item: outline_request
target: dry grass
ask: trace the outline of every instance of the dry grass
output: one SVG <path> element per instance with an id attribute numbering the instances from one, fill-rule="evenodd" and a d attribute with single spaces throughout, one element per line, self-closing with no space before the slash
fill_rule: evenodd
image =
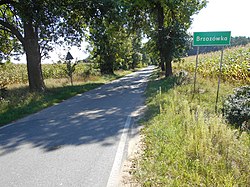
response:
<path id="1" fill-rule="evenodd" d="M 171 78 L 150 82 L 148 90 L 148 117 L 143 124 L 147 125 L 143 131 L 144 136 L 145 148 L 143 156 L 134 163 L 139 163 L 136 169 L 134 169 L 134 174 L 140 186 L 234 186 L 249 186 L 250 182 L 250 135 L 245 132 L 242 132 L 229 126 L 223 119 L 221 115 L 216 115 L 214 111 L 215 88 L 211 80 L 200 79 L 199 84 L 200 89 L 205 89 L 205 92 L 197 92 L 193 98 L 191 92 L 192 88 L 192 84 L 175 86 L 175 78 Z M 223 83 L 221 87 L 221 101 L 225 95 L 229 92 L 230 85 Z M 158 91 L 161 86 L 161 93 Z"/>

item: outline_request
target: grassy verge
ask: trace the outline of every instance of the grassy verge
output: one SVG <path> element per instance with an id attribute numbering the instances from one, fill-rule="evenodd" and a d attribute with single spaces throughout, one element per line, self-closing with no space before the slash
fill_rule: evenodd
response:
<path id="1" fill-rule="evenodd" d="M 40 110 L 53 105 L 71 97 L 77 94 L 86 92 L 102 85 L 105 83 L 124 76 L 127 74 L 131 73 L 131 71 L 118 71 L 115 75 L 105 76 L 90 76 L 86 81 L 80 80 L 74 80 L 74 86 L 71 86 L 67 79 L 51 79 L 45 80 L 47 88 L 46 93 L 29 93 L 27 85 L 18 85 L 9 87 L 7 93 L 6 97 L 2 100 L 0 100 L 0 126 L 8 123 L 28 115 L 36 112 Z"/>
<path id="2" fill-rule="evenodd" d="M 250 182 L 250 135 L 232 128 L 224 122 L 221 115 L 215 114 L 214 108 L 216 93 L 216 80 L 207 80 L 203 78 L 199 78 L 198 91 L 193 97 L 192 92 L 192 84 L 188 84 L 176 86 L 177 78 L 170 78 L 166 79 L 155 80 L 149 83 L 147 94 L 148 108 L 147 119 L 143 122 L 146 126 L 143 131 L 144 137 L 144 152 L 142 156 L 136 163 L 135 177 L 141 186 L 240 186 L 249 186 Z M 220 102 L 229 93 L 231 93 L 234 86 L 231 84 L 222 83 L 221 87 L 220 96 Z"/>

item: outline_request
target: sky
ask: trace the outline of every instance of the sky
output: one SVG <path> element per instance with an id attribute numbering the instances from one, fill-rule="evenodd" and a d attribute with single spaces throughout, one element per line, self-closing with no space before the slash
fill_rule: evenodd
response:
<path id="1" fill-rule="evenodd" d="M 245 36 L 250 37 L 250 0 L 208 0 L 208 3 L 206 7 L 202 9 L 199 13 L 193 16 L 193 23 L 188 31 L 192 34 L 193 32 L 216 31 L 231 31 L 231 35 L 235 37 L 236 36 Z M 87 58 L 89 54 L 86 51 L 87 42 L 82 43 L 81 50 L 75 46 L 71 47 L 70 49 L 60 48 L 57 46 L 56 50 L 50 53 L 51 58 L 42 60 L 42 63 L 50 63 L 57 62 L 61 57 L 65 56 L 69 50 L 76 61 L 76 59 L 81 60 Z M 24 54 L 19 62 L 26 63 L 26 58 Z"/>
<path id="2" fill-rule="evenodd" d="M 235 37 L 236 36 L 245 36 L 250 37 L 250 0 L 208 0 L 207 6 L 200 11 L 197 15 L 193 16 L 193 23 L 189 32 L 193 32 L 214 31 L 231 31 L 231 35 Z"/>

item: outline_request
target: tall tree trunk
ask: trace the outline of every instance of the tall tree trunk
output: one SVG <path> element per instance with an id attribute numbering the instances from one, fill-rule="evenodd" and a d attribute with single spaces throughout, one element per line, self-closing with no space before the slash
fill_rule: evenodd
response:
<path id="1" fill-rule="evenodd" d="M 169 54 L 166 58 L 166 68 L 165 77 L 168 77 L 173 75 L 172 68 L 172 60 L 173 58 L 171 54 Z"/>
<path id="2" fill-rule="evenodd" d="M 173 52 L 173 46 L 174 48 L 173 42 L 171 38 L 172 36 L 168 39 L 167 39 L 166 43 L 167 43 L 164 53 L 165 53 L 165 67 L 166 65 L 165 77 L 168 77 L 173 75 L 172 68 Z M 171 36 L 171 33 L 170 34 Z"/>
<path id="3" fill-rule="evenodd" d="M 100 70 L 101 74 L 110 74 L 110 75 L 114 74 L 114 68 L 115 56 L 112 49 L 112 44 L 110 44 L 108 35 L 106 34 L 104 34 L 102 39 L 105 41 L 101 47 L 101 50 L 99 51 L 100 59 Z"/>
<path id="4" fill-rule="evenodd" d="M 134 69 L 135 69 L 138 61 L 137 57 L 137 53 L 135 51 L 132 55 L 132 62 L 131 66 L 132 64 L 131 68 Z"/>
<path id="5" fill-rule="evenodd" d="M 113 54 L 105 54 L 101 63 L 100 64 L 100 68 L 101 74 L 112 74 L 110 75 L 114 74 L 114 64 L 115 58 Z"/>
<path id="6" fill-rule="evenodd" d="M 164 56 L 164 11 L 163 7 L 162 7 L 160 2 L 158 2 L 156 6 L 157 8 L 157 14 L 158 30 L 158 48 L 160 55 L 160 66 L 162 71 L 165 71 L 165 68 L 164 63 L 165 65 L 164 59 L 165 61 Z"/>
<path id="7" fill-rule="evenodd" d="M 38 41 L 38 33 L 37 29 L 34 28 L 31 21 L 30 21 L 24 24 L 24 37 L 25 41 L 24 44 L 25 54 L 26 52 L 27 66 L 28 73 L 29 85 L 30 91 L 37 91 L 41 92 L 45 90 L 45 86 L 42 73 L 41 64 L 41 58 L 40 47 Z"/>

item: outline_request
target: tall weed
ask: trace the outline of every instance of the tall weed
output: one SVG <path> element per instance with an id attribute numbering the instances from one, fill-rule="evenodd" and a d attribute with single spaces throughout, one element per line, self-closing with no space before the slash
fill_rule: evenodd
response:
<path id="1" fill-rule="evenodd" d="M 187 96 L 183 92 L 183 87 L 176 87 L 166 90 L 165 93 L 158 94 L 150 100 L 150 106 L 157 106 L 162 110 L 147 122 L 144 130 L 145 138 L 144 154 L 138 162 L 138 166 L 135 175 L 139 183 L 143 186 L 248 186 L 250 183 L 250 138 L 249 134 L 231 128 L 222 120 L 221 116 L 217 116 L 212 113 L 208 115 L 202 106 L 192 104 Z"/>

